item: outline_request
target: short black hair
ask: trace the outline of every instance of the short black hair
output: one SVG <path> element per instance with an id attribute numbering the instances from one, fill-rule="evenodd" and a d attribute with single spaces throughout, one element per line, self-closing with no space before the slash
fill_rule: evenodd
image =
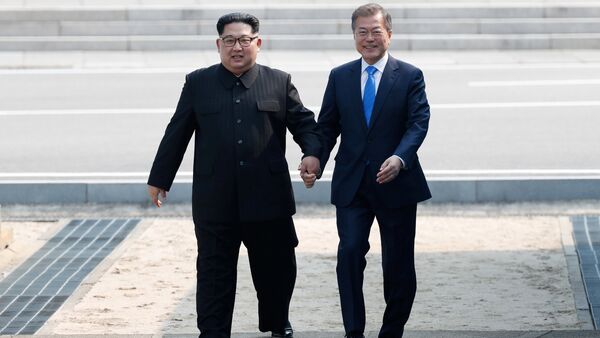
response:
<path id="1" fill-rule="evenodd" d="M 361 6 L 356 9 L 353 13 L 351 19 L 351 26 L 353 33 L 356 27 L 356 21 L 358 17 L 367 17 L 375 15 L 381 13 L 384 19 L 384 24 L 387 31 L 390 32 L 392 31 L 392 18 L 390 14 L 380 5 L 375 3 L 370 3 Z"/>
<path id="2" fill-rule="evenodd" d="M 250 25 L 252 29 L 253 35 L 259 31 L 259 19 L 251 14 L 245 13 L 235 12 L 237 13 L 232 13 L 226 14 L 220 17 L 216 25 L 219 36 L 223 34 L 224 28 L 228 24 L 238 22 L 244 23 Z"/>

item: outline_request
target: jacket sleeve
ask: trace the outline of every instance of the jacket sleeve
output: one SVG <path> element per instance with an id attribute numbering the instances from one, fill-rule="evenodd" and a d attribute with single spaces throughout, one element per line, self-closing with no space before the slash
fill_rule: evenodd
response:
<path id="1" fill-rule="evenodd" d="M 314 113 L 308 109 L 302 104 L 296 87 L 292 84 L 290 75 L 288 73 L 287 78 L 286 118 L 286 124 L 293 136 L 294 141 L 300 146 L 304 156 L 314 156 L 318 158 L 321 152 L 321 145 L 316 124 Z"/>
<path id="2" fill-rule="evenodd" d="M 339 112 L 336 101 L 336 94 L 333 69 L 330 73 L 323 99 L 320 112 L 318 118 L 320 137 L 323 149 L 320 158 L 321 168 L 324 168 L 336 143 L 337 139 L 341 132 L 341 129 Z"/>
<path id="3" fill-rule="evenodd" d="M 425 91 L 425 84 L 423 74 L 421 70 L 417 69 L 414 74 L 414 77 L 411 83 L 407 94 L 408 110 L 408 118 L 406 124 L 406 131 L 401 140 L 394 153 L 402 159 L 407 169 L 411 168 L 416 157 L 417 151 L 423 142 L 427 133 L 430 115 L 430 110 Z"/>
<path id="4" fill-rule="evenodd" d="M 190 88 L 189 74 L 184 84 L 180 98 L 175 112 L 166 128 L 164 135 L 161 141 L 149 175 L 148 184 L 169 191 L 178 169 L 181 163 L 190 139 L 195 129 L 195 118 L 192 105 L 192 92 Z"/>

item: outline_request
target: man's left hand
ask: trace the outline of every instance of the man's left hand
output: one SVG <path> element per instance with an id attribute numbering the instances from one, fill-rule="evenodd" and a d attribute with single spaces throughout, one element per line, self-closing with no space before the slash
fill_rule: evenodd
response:
<path id="1" fill-rule="evenodd" d="M 376 178 L 377 183 L 382 184 L 387 183 L 391 181 L 396 178 L 402 168 L 402 163 L 399 157 L 393 155 L 384 161 L 377 175 L 377 180 Z"/>

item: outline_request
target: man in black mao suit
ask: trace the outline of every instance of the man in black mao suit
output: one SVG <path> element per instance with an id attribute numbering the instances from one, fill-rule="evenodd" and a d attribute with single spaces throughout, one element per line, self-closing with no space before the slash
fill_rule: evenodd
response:
<path id="1" fill-rule="evenodd" d="M 347 337 L 363 337 L 365 326 L 365 312 L 362 288 L 366 254 L 369 249 L 368 237 L 373 220 L 377 218 L 381 233 L 384 288 L 386 306 L 379 338 L 401 337 L 411 309 L 416 290 L 416 279 L 414 265 L 414 244 L 416 213 L 416 204 L 431 197 L 426 181 L 417 156 L 417 151 L 426 136 L 430 114 L 422 72 L 413 66 L 395 59 L 387 53 L 391 35 L 391 16 L 378 4 L 367 4 L 356 9 L 352 17 L 352 27 L 357 51 L 362 55 L 361 59 L 348 63 L 331 70 L 318 121 L 322 134 L 324 152 L 320 164 L 324 167 L 339 135 L 341 139 L 332 180 L 332 203 L 336 205 L 336 213 L 339 238 L 337 272 L 343 320 Z M 305 174 L 305 180 L 313 177 Z"/>
<path id="2" fill-rule="evenodd" d="M 237 260 L 241 242 L 247 247 L 253 282 L 257 293 L 260 331 L 272 331 L 272 337 L 292 337 L 293 333 L 288 320 L 288 310 L 296 275 L 294 247 L 298 244 L 291 216 L 296 212 L 288 165 L 285 158 L 286 129 L 290 130 L 305 155 L 299 168 L 304 175 L 318 173 L 321 148 L 313 113 L 303 106 L 289 74 L 254 63 L 262 41 L 258 36 L 259 22 L 255 16 L 242 13 L 233 13 L 221 17 L 217 24 L 219 37 L 216 41 L 222 63 L 188 73 L 175 113 L 167 127 L 154 161 L 148 182 L 151 199 L 159 207 L 173 181 L 191 136 L 195 133 L 195 147 L 193 189 L 193 217 L 198 245 L 197 274 L 197 322 L 202 338 L 230 337 L 236 285 Z"/>

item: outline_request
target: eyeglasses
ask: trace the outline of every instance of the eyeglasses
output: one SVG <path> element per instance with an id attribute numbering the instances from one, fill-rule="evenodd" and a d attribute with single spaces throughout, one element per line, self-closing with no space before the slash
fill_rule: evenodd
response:
<path id="1" fill-rule="evenodd" d="M 226 36 L 220 38 L 223 42 L 223 44 L 227 47 L 232 47 L 237 43 L 235 42 L 239 42 L 240 46 L 244 47 L 248 47 L 251 45 L 252 41 L 258 38 L 258 36 L 251 37 L 247 36 L 242 36 L 238 38 L 236 38 L 232 36 Z"/>
<path id="2" fill-rule="evenodd" d="M 384 35 L 384 31 L 380 30 L 377 29 L 370 32 L 366 30 L 359 30 L 355 32 L 356 36 L 357 36 L 360 38 L 366 38 L 370 35 L 374 38 L 380 38 Z"/>

